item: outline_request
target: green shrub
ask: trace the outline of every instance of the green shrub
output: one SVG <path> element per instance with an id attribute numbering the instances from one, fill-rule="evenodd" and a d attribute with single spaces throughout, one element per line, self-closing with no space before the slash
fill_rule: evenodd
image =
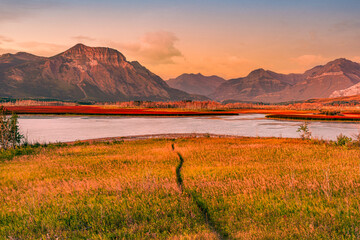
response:
<path id="1" fill-rule="evenodd" d="M 341 134 L 337 136 L 337 139 L 335 144 L 339 146 L 344 146 L 352 142 L 352 138 L 346 136 L 346 135 Z"/>
<path id="2" fill-rule="evenodd" d="M 307 122 L 303 122 L 305 123 L 301 124 L 297 130 L 297 132 L 300 132 L 300 137 L 303 139 L 310 139 L 312 134 L 311 133 L 309 129 L 308 124 Z"/>
<path id="3" fill-rule="evenodd" d="M 11 160 L 15 157 L 18 156 L 25 155 L 29 155 L 35 153 L 35 149 L 33 147 L 29 146 L 19 147 L 15 149 L 11 149 L 11 148 L 6 150 L 2 149 L 0 151 L 0 161 Z"/>
<path id="4" fill-rule="evenodd" d="M 21 142 L 24 137 L 24 136 L 20 134 L 19 130 L 18 121 L 18 116 L 14 112 L 10 117 L 6 116 L 9 114 L 1 105 L 0 110 L 0 149 L 6 150 L 7 149 L 11 148 L 15 149 L 16 147 L 20 146 Z"/>

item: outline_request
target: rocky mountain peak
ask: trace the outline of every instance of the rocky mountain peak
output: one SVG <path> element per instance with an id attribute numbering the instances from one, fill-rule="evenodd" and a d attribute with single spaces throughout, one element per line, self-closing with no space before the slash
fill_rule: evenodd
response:
<path id="1" fill-rule="evenodd" d="M 18 52 L 14 54 L 8 53 L 1 55 L 0 56 L 1 59 L 27 59 L 29 60 L 34 59 L 38 59 L 43 58 L 29 53 L 23 52 Z"/>
<path id="2" fill-rule="evenodd" d="M 251 71 L 247 77 L 250 78 L 259 78 L 269 75 L 269 71 L 264 70 L 266 69 L 260 68 L 258 69 L 252 71 L 252 73 Z"/>
<path id="3" fill-rule="evenodd" d="M 122 62 L 126 61 L 126 60 L 125 56 L 115 49 L 103 47 L 90 47 L 80 43 L 72 47 L 66 51 L 58 55 L 54 56 L 54 58 L 58 57 L 62 57 L 74 59 L 78 59 L 86 60 L 84 59 L 93 60 L 98 60 L 103 62 L 114 63 L 116 64 Z"/>
<path id="4" fill-rule="evenodd" d="M 180 90 L 194 94 L 205 95 L 205 96 L 211 93 L 221 84 L 226 81 L 222 78 L 214 75 L 212 76 L 204 76 L 203 74 L 199 73 L 185 73 L 175 78 L 171 79 L 170 78 L 167 82 L 169 86 Z"/>
<path id="5" fill-rule="evenodd" d="M 358 63 L 353 62 L 344 58 L 341 58 L 337 59 L 328 63 L 323 67 L 336 70 L 349 69 L 347 68 L 357 67 L 358 65 Z"/>
<path id="6" fill-rule="evenodd" d="M 357 74 L 357 76 L 360 72 L 359 71 L 360 64 L 357 63 L 344 58 L 341 58 L 334 60 L 324 65 L 317 66 L 312 69 L 309 70 L 304 74 L 310 77 L 317 77 L 322 76 L 328 74 L 336 74 L 334 73 L 341 74 Z"/>
<path id="7" fill-rule="evenodd" d="M 336 59 L 332 61 L 331 61 L 327 64 L 325 65 L 332 64 L 338 64 L 336 65 L 343 64 L 349 64 L 353 63 L 352 61 L 345 58 L 340 58 Z"/>
<path id="8" fill-rule="evenodd" d="M 158 76 L 153 73 L 137 62 L 128 62 L 124 56 L 118 51 L 114 49 L 103 47 L 89 47 L 83 44 L 78 44 L 59 54 L 49 58 L 34 56 L 26 53 L 10 54 L 0 57 L 0 96 L 16 98 L 47 98 L 63 100 L 90 101 L 119 101 L 142 100 L 160 101 L 202 99 L 207 99 L 206 97 L 198 96 L 194 96 L 176 89 L 171 88 Z"/>

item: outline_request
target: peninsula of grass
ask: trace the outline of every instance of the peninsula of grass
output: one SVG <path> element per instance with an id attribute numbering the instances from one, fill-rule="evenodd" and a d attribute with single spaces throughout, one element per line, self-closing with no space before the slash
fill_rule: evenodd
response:
<path id="1" fill-rule="evenodd" d="M 55 147 L 40 147 L 30 155 L 16 156 L 11 160 L 0 161 L 0 239 L 216 239 L 220 238 L 237 239 L 356 239 L 360 237 L 359 221 L 360 217 L 360 149 L 354 146 L 336 146 L 332 144 L 294 139 L 259 138 L 182 138 L 178 139 L 155 139 L 106 143 L 79 144 Z"/>
<path id="2" fill-rule="evenodd" d="M 355 113 L 352 113 L 340 115 L 329 115 L 309 113 L 307 114 L 298 114 L 294 113 L 296 114 L 272 114 L 266 115 L 266 118 L 275 119 L 281 119 L 298 120 L 302 120 L 309 121 L 307 120 L 322 121 L 360 121 L 360 115 Z"/>

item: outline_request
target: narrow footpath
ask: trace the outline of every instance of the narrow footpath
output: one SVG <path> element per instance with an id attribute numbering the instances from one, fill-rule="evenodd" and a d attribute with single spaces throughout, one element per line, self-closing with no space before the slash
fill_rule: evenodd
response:
<path id="1" fill-rule="evenodd" d="M 180 152 L 175 151 L 175 147 L 174 143 L 170 146 L 172 146 L 172 150 L 177 154 L 179 159 L 179 163 L 177 167 L 176 168 L 176 177 L 177 183 L 181 192 L 186 196 L 192 200 L 196 205 L 200 211 L 206 223 L 209 227 L 220 240 L 225 240 L 229 239 L 229 238 L 228 234 L 222 231 L 216 225 L 209 213 L 209 210 L 205 202 L 197 195 L 193 192 L 186 189 L 185 190 L 183 179 L 181 173 L 182 168 L 184 163 L 184 159 Z"/>

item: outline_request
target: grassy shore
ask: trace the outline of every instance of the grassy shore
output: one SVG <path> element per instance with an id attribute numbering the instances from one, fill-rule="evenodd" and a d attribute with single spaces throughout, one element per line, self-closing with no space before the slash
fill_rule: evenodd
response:
<path id="1" fill-rule="evenodd" d="M 99 143 L 40 148 L 28 155 L 17 156 L 11 160 L 0 162 L 0 239 L 150 239 L 215 239 L 219 238 L 240 239 L 291 239 L 295 238 L 310 239 L 356 239 L 360 237 L 358 222 L 360 218 L 360 151 L 357 147 L 336 146 L 325 143 L 288 139 L 262 138 L 183 138 L 175 140 L 159 139 L 130 141 L 111 143 Z"/>

